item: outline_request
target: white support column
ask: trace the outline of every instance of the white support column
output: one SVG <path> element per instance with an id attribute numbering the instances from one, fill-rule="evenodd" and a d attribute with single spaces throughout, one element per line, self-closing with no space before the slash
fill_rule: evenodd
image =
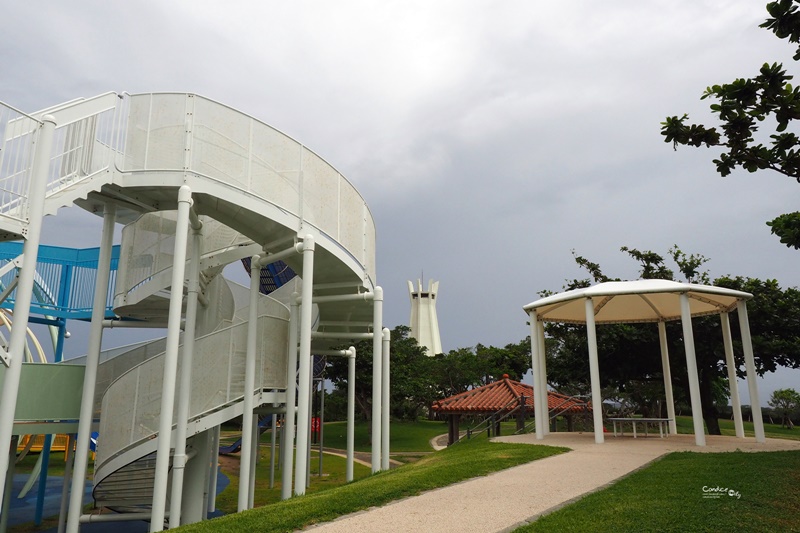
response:
<path id="1" fill-rule="evenodd" d="M 350 346 L 348 358 L 348 392 L 347 415 L 347 441 L 346 445 L 347 449 L 346 470 L 346 481 L 349 482 L 353 480 L 354 451 L 354 429 L 355 407 L 355 385 L 356 375 L 355 371 L 356 357 L 356 350 L 354 346 Z"/>
<path id="2" fill-rule="evenodd" d="M 544 423 L 542 429 L 545 436 L 550 434 L 549 401 L 549 397 L 547 384 L 546 353 L 544 341 L 544 325 L 541 321 L 539 324 L 540 331 L 539 340 L 540 344 L 539 349 L 539 362 L 540 368 L 539 379 L 540 381 L 539 386 L 541 398 L 542 412 L 544 419 Z"/>
<path id="3" fill-rule="evenodd" d="M 105 205 L 103 229 L 99 254 L 97 275 L 94 293 L 92 314 L 88 344 L 81 404 L 71 487 L 67 527 L 67 533 L 77 533 L 83 502 L 84 485 L 87 471 L 90 439 L 92 430 L 94 399 L 97 377 L 97 370 L 101 348 L 103 331 L 102 322 L 104 318 L 110 275 L 110 269 L 116 211 L 113 205 Z"/>
<path id="4" fill-rule="evenodd" d="M 70 489 L 74 460 L 74 448 L 76 437 L 74 433 L 67 435 L 67 447 L 65 451 L 65 461 L 63 481 L 57 533 L 65 533 L 66 529 L 66 521 L 68 512 Z"/>
<path id="5" fill-rule="evenodd" d="M 659 341 L 661 353 L 662 369 L 665 391 L 665 398 L 667 410 L 667 415 L 669 419 L 669 434 L 677 435 L 677 429 L 675 417 L 675 410 L 668 348 L 665 323 L 661 320 L 658 324 Z"/>
<path id="6" fill-rule="evenodd" d="M 531 358 L 532 378 L 534 393 L 534 412 L 536 439 L 540 440 L 544 438 L 544 432 L 542 428 L 543 423 L 543 418 L 541 414 L 541 401 L 539 395 L 539 377 L 541 370 L 539 363 L 539 333 L 539 322 L 535 312 L 529 312 L 529 316 L 531 333 Z"/>
<path id="7" fill-rule="evenodd" d="M 248 500 L 247 505 L 248 509 L 252 509 L 254 506 L 255 479 L 256 473 L 256 466 L 259 461 L 259 443 L 260 435 L 258 426 L 259 422 L 259 416 L 254 413 L 251 418 L 252 431 L 251 432 L 251 454 L 248 491 Z"/>
<path id="8" fill-rule="evenodd" d="M 276 464 L 277 436 L 278 431 L 277 426 L 277 414 L 272 413 L 270 424 L 271 429 L 270 468 L 270 477 L 269 488 L 274 489 L 275 471 Z M 274 403 L 272 407 L 277 407 Z"/>
<path id="9" fill-rule="evenodd" d="M 260 255 L 254 255 L 251 260 L 249 312 L 246 350 L 242 431 L 239 474 L 238 503 L 238 513 L 249 509 L 250 480 L 253 442 L 253 426 L 252 421 L 254 406 L 253 391 L 255 387 L 255 383 L 258 319 L 258 299 L 260 288 L 260 271 L 259 267 Z"/>
<path id="10" fill-rule="evenodd" d="M 728 312 L 720 313 L 722 333 L 729 384 L 736 436 L 739 438 L 745 438 L 741 407 L 736 370 L 737 369 L 734 357 L 732 338 Z"/>
<path id="11" fill-rule="evenodd" d="M 308 402 L 308 411 L 309 415 L 308 420 L 308 441 L 305 449 L 306 459 L 306 490 L 310 487 L 311 481 L 311 452 L 312 444 L 311 427 L 313 415 L 313 402 L 315 389 L 313 371 L 313 356 L 311 356 L 310 361 L 311 371 L 309 375 Z"/>
<path id="12" fill-rule="evenodd" d="M 9 365 L 5 373 L 0 401 L 0 480 L 4 480 L 10 464 L 7 451 L 11 444 L 14 419 L 25 347 L 28 321 L 35 279 L 48 175 L 56 120 L 51 115 L 44 115 L 36 143 L 27 198 L 29 220 L 26 237 L 23 246 L 23 263 L 19 273 L 14 310 L 14 320 L 11 330 L 8 347 Z M 5 514 L 9 512 L 3 507 L 5 484 L 0 482 L 0 513 Z"/>
<path id="13" fill-rule="evenodd" d="M 283 427 L 283 459 L 281 477 L 282 481 L 281 494 L 281 499 L 285 500 L 290 498 L 292 494 L 292 488 L 294 453 L 294 443 L 296 408 L 297 377 L 298 365 L 298 326 L 299 318 L 298 293 L 294 292 L 291 297 L 287 362 L 286 412 Z"/>
<path id="14" fill-rule="evenodd" d="M 10 504 L 16 460 L 16 451 L 18 446 L 19 436 L 14 434 L 11 439 L 10 445 L 8 450 L 3 450 L 3 454 L 8 456 L 8 462 L 9 466 L 3 481 L 3 499 L 0 503 L 0 507 L 5 510 L 0 515 L 0 533 L 7 533 L 8 519 L 10 512 Z"/>
<path id="15" fill-rule="evenodd" d="M 382 371 L 382 406 L 381 429 L 381 470 L 390 470 L 390 368 L 390 342 L 391 334 L 389 328 L 383 328 L 382 335 L 382 362 L 383 366 Z"/>
<path id="16" fill-rule="evenodd" d="M 216 427 L 206 430 L 206 454 L 202 457 L 197 458 L 197 461 L 202 463 L 205 472 L 202 481 L 203 485 L 201 506 L 202 510 L 201 520 L 206 520 L 209 506 L 209 499 L 213 499 L 216 493 L 215 487 L 211 490 L 211 480 L 213 476 L 211 469 L 212 459 L 215 463 L 218 455 L 218 447 L 214 446 L 216 435 Z"/>
<path id="17" fill-rule="evenodd" d="M 187 428 L 191 401 L 192 375 L 197 312 L 200 288 L 200 263 L 203 241 L 202 224 L 198 224 L 193 230 L 193 244 L 188 276 L 184 340 L 181 358 L 181 369 L 178 405 L 177 410 L 175 448 L 173 459 L 169 522 L 170 528 L 176 528 L 182 524 L 181 515 L 186 457 Z"/>
<path id="18" fill-rule="evenodd" d="M 312 311 L 314 264 L 314 255 L 315 245 L 313 236 L 307 234 L 303 241 L 302 290 L 300 312 L 301 316 L 299 338 L 299 365 L 297 398 L 298 396 L 296 451 L 296 460 L 294 486 L 295 495 L 305 495 L 308 469 L 307 450 L 309 444 L 310 408 L 310 383 L 312 371 L 311 364 L 311 332 L 313 315 Z"/>
<path id="19" fill-rule="evenodd" d="M 699 380 L 696 362 L 696 356 L 693 335 L 691 312 L 689 299 L 687 293 L 681 293 L 680 299 L 682 323 L 689 384 L 691 405 L 696 444 L 704 447 L 706 443 L 702 412 L 702 407 L 699 388 Z"/>
<path id="20" fill-rule="evenodd" d="M 604 433 L 602 407 L 602 398 L 599 375 L 598 349 L 597 347 L 596 330 L 593 301 L 590 297 L 585 299 L 585 308 L 587 332 L 587 338 L 589 353 L 590 376 L 592 395 L 592 401 L 593 419 L 595 438 L 596 443 L 604 443 Z"/>
<path id="21" fill-rule="evenodd" d="M 216 430 L 212 428 L 194 436 L 189 442 L 193 455 L 186 468 L 184 488 L 185 493 L 182 499 L 181 522 L 185 524 L 198 522 L 205 519 L 207 503 L 205 498 L 208 488 L 208 474 L 207 461 L 213 439 L 212 434 Z M 169 521 L 172 522 L 172 516 Z"/>
<path id="22" fill-rule="evenodd" d="M 754 360 L 754 356 L 747 309 L 745 301 L 739 300 L 737 303 L 737 309 L 742 339 L 742 343 L 745 361 L 746 377 L 750 397 L 750 401 L 754 426 L 755 438 L 757 442 L 762 443 L 766 441 L 757 383 L 757 375 Z"/>
<path id="23" fill-rule="evenodd" d="M 218 458 L 219 454 L 220 436 L 221 427 L 217 426 L 211 430 L 211 441 L 210 445 L 208 467 L 210 470 L 208 477 L 208 501 L 207 512 L 212 514 L 216 509 L 216 489 L 219 467 L 219 462 Z"/>
<path id="24" fill-rule="evenodd" d="M 164 375 L 162 385 L 154 485 L 150 529 L 151 533 L 163 531 L 165 518 L 171 446 L 172 426 L 175 398 L 183 299 L 183 292 L 190 212 L 192 201 L 190 188 L 185 185 L 179 189 L 170 295 L 166 347 L 164 359 Z"/>
<path id="25" fill-rule="evenodd" d="M 383 344 L 381 332 L 383 328 L 382 318 L 383 314 L 383 292 L 381 287 L 376 286 L 374 290 L 373 305 L 373 366 L 372 385 L 373 389 L 372 402 L 372 424 L 371 463 L 372 473 L 378 472 L 381 467 L 381 419 L 382 411 L 381 406 L 382 394 L 381 390 L 382 380 L 382 348 Z"/>

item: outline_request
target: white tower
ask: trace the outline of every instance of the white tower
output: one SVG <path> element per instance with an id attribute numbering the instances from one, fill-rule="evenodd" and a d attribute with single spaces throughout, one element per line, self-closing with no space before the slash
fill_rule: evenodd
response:
<path id="1" fill-rule="evenodd" d="M 410 320 L 411 336 L 417 339 L 419 345 L 426 348 L 428 356 L 433 356 L 442 352 L 441 342 L 436 307 L 436 299 L 439 283 L 429 280 L 427 291 L 423 291 L 422 281 L 418 279 L 418 288 L 416 292 L 412 282 L 408 280 L 408 285 L 411 304 L 411 316 Z"/>

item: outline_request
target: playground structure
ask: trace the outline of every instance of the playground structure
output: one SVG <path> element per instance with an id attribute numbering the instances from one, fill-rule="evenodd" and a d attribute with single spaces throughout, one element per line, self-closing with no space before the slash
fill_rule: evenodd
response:
<path id="1" fill-rule="evenodd" d="M 157 93 L 136 95 L 109 93 L 88 99 L 78 99 L 30 115 L 0 103 L 0 232 L 4 241 L 23 240 L 21 254 L 9 263 L 18 275 L 1 299 L 13 303 L 15 319 L 7 349 L 0 352 L 0 450 L 10 449 L 18 434 L 77 434 L 69 506 L 62 514 L 65 530 L 75 533 L 82 522 L 101 520 L 149 520 L 151 532 L 203 519 L 213 500 L 208 489 L 216 469 L 219 424 L 244 414 L 238 506 L 240 512 L 253 506 L 253 477 L 259 413 L 285 413 L 282 446 L 304 450 L 309 446 L 312 355 L 349 357 L 348 475 L 352 478 L 355 350 L 331 350 L 332 346 L 367 337 L 373 341 L 372 471 L 388 469 L 388 330 L 382 327 L 382 290 L 375 282 L 375 228 L 369 209 L 354 187 L 330 165 L 296 141 L 260 121 L 214 101 L 191 94 Z M 43 301 L 36 289 L 42 219 L 71 204 L 104 217 L 93 273 L 75 288 L 76 277 L 64 273 L 50 291 L 66 296 Z M 67 317 L 91 321 L 85 364 L 23 365 L 25 327 L 36 311 L 53 318 L 62 331 Z M 100 355 L 104 329 L 111 327 L 165 328 L 167 337 Z M 90 435 L 96 424 L 100 428 L 93 491 L 96 505 L 118 513 L 82 516 L 81 496 L 88 460 Z M 283 453 L 282 498 L 305 493 L 308 467 L 306 453 Z M 246 290 L 222 277 L 224 265 L 240 261 L 259 267 Z M 47 402 L 28 403 L 33 385 L 46 378 L 53 395 Z M 12 453 L 0 453 L 0 472 L 9 477 Z M 118 253 L 113 245 L 114 226 L 125 223 Z M 301 276 L 288 279 L 287 268 Z M 1 484 L 0 503 L 8 496 Z"/>

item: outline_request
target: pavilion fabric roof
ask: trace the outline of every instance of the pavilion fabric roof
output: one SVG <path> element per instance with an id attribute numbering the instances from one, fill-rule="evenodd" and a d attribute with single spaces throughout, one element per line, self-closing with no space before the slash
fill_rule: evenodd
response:
<path id="1" fill-rule="evenodd" d="M 715 286 L 681 283 L 668 280 L 646 279 L 643 280 L 604 282 L 587 288 L 577 289 L 542 298 L 523 307 L 526 312 L 535 312 L 538 319 L 543 321 L 581 324 L 586 322 L 585 300 L 592 297 L 596 323 L 617 323 L 652 322 L 681 320 L 680 294 L 688 294 L 692 316 L 710 315 L 735 310 L 738 301 L 751 299 L 753 294 Z"/>
<path id="2" fill-rule="evenodd" d="M 489 414 L 504 410 L 511 410 L 517 407 L 521 397 L 525 396 L 525 406 L 532 414 L 534 406 L 532 386 L 505 377 L 497 381 L 435 402 L 431 405 L 434 412 L 445 414 Z M 548 391 L 548 398 L 549 410 L 555 410 L 569 412 L 584 412 L 584 404 L 581 400 L 555 392 Z"/>

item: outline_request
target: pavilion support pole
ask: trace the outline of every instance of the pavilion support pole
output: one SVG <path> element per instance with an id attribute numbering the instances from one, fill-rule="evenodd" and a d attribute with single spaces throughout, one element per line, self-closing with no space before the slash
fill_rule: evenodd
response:
<path id="1" fill-rule="evenodd" d="M 745 360 L 746 372 L 746 377 L 748 385 L 756 441 L 763 444 L 766 440 L 764 431 L 763 420 L 758 392 L 756 372 L 754 358 L 748 315 L 745 301 L 740 299 L 737 303 L 737 308 L 742 338 L 742 343 Z"/>
<path id="2" fill-rule="evenodd" d="M 736 366 L 733 352 L 732 339 L 728 312 L 720 313 L 721 324 L 728 377 L 735 428 L 736 435 L 739 439 L 745 437 L 736 370 Z"/>
<path id="3" fill-rule="evenodd" d="M 667 406 L 667 415 L 669 419 L 669 433 L 674 435 L 677 434 L 677 430 L 675 418 L 675 410 L 671 374 L 667 340 L 665 323 L 661 320 L 658 324 L 658 328 L 662 363 L 662 369 L 665 391 L 665 399 Z"/>
<path id="4" fill-rule="evenodd" d="M 537 440 L 544 439 L 544 433 L 542 428 L 544 421 L 541 415 L 541 401 L 539 397 L 539 375 L 540 371 L 539 360 L 539 322 L 535 312 L 529 312 L 531 332 L 531 351 L 532 361 L 531 361 L 533 380 L 534 394 L 534 408 L 535 430 Z"/>
<path id="5" fill-rule="evenodd" d="M 680 298 L 681 312 L 689 386 L 693 422 L 696 444 L 704 447 L 706 443 L 699 386 L 699 380 L 696 362 L 696 355 L 693 334 L 690 303 L 687 293 L 681 293 Z"/>
<path id="6" fill-rule="evenodd" d="M 539 384 L 542 412 L 544 419 L 543 431 L 545 436 L 550 433 L 549 402 L 547 384 L 546 355 L 544 340 L 544 327 L 542 321 L 539 324 L 540 333 L 539 338 L 539 363 L 540 367 L 539 380 L 540 380 Z"/>
<path id="7" fill-rule="evenodd" d="M 602 399 L 600 387 L 598 353 L 595 320 L 593 301 L 590 297 L 585 299 L 585 306 L 587 333 L 587 337 L 589 352 L 590 374 L 591 382 L 593 419 L 595 438 L 596 443 L 604 443 L 604 433 L 602 407 Z"/>
<path id="8" fill-rule="evenodd" d="M 542 359 L 546 359 L 546 351 L 544 325 L 544 321 L 539 321 L 538 326 L 538 348 L 540 367 L 542 367 L 542 371 L 540 374 L 540 379 L 543 385 L 538 387 L 540 396 L 539 401 L 541 409 L 543 424 L 543 431 L 545 435 L 549 434 L 549 396 L 547 392 L 546 365 L 542 365 Z"/>
<path id="9" fill-rule="evenodd" d="M 449 446 L 455 443 L 454 433 L 455 417 L 457 415 L 451 414 L 447 416 L 448 422 L 448 446 Z"/>

